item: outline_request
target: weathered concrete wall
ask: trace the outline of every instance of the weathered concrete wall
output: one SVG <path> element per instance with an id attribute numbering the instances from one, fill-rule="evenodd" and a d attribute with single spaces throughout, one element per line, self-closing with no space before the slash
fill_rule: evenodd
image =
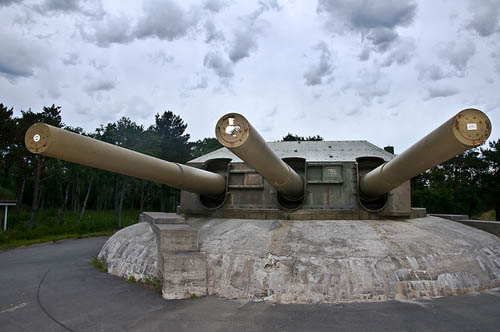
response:
<path id="1" fill-rule="evenodd" d="M 209 294 L 230 298 L 262 299 L 284 303 L 316 303 L 402 299 L 418 299 L 471 292 L 500 285 L 500 239 L 489 234 L 443 219 L 430 217 L 406 221 L 299 221 L 211 220 L 207 223 L 200 223 L 200 237 L 201 251 L 207 253 L 207 285 Z"/>
<path id="2" fill-rule="evenodd" d="M 126 278 L 133 276 L 136 280 L 153 279 L 162 279 L 161 274 L 158 264 L 158 248 L 153 231 L 148 223 L 143 222 L 125 228 L 119 231 L 109 238 L 99 253 L 98 258 L 105 260 L 110 274 Z"/>
<path id="3" fill-rule="evenodd" d="M 197 229 L 201 254 L 206 254 L 206 286 L 208 294 L 229 298 L 264 300 L 285 303 L 327 303 L 400 299 L 419 299 L 473 292 L 488 288 L 500 286 L 500 239 L 490 234 L 452 221 L 434 217 L 428 217 L 407 221 L 373 220 L 298 221 L 233 219 L 188 219 L 186 223 Z M 140 228 L 125 229 L 113 236 L 104 247 L 102 253 L 116 261 L 110 267 L 110 271 L 145 270 L 146 261 L 154 262 L 158 252 L 126 249 L 144 246 L 131 244 L 125 246 L 125 242 L 136 242 L 136 238 L 143 240 L 136 232 L 144 231 L 152 244 L 156 244 L 150 229 L 142 226 L 134 225 Z M 198 281 L 202 276 L 198 273 L 205 268 L 201 259 L 193 275 L 188 277 Z M 113 245 L 118 235 L 120 244 Z M 141 267 L 133 268 L 134 263 Z"/>

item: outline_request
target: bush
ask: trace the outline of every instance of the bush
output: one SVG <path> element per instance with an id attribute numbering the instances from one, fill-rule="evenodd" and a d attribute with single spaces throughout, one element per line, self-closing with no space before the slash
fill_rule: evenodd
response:
<path id="1" fill-rule="evenodd" d="M 9 214 L 8 228 L 6 232 L 0 232 L 0 249 L 10 248 L 37 243 L 55 241 L 67 238 L 78 238 L 91 236 L 110 235 L 118 230 L 118 219 L 112 210 L 108 210 L 100 212 L 93 210 L 86 211 L 82 221 L 78 224 L 78 215 L 68 211 L 64 212 L 60 225 L 57 225 L 57 209 L 46 209 L 39 212 L 36 218 L 35 227 L 30 230 L 29 225 L 30 213 L 29 209 L 22 209 L 19 214 L 13 212 Z M 137 223 L 140 210 L 123 209 L 123 213 L 122 222 L 124 227 Z"/>

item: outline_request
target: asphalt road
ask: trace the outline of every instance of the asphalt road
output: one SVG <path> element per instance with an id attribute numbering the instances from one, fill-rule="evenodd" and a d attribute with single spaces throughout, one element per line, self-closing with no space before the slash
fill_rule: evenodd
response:
<path id="1" fill-rule="evenodd" d="M 332 305 L 276 305 L 259 302 L 246 302 L 226 300 L 213 297 L 186 300 L 166 301 L 157 293 L 138 284 L 128 282 L 97 270 L 91 264 L 92 257 L 96 255 L 106 238 L 89 238 L 35 246 L 0 252 L 0 331 L 184 331 L 398 331 L 500 331 L 500 290 L 491 290 L 481 294 L 451 297 L 419 302 L 400 302 L 356 303 Z"/>

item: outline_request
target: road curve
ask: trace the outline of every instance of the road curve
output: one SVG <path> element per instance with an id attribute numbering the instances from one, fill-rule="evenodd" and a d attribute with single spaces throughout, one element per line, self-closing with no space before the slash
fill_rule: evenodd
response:
<path id="1" fill-rule="evenodd" d="M 75 239 L 0 252 L 0 328 L 1 332 L 20 331 L 224 331 L 325 331 L 329 330 L 344 331 L 498 331 L 500 324 L 500 290 L 491 290 L 481 294 L 452 297 L 416 302 L 390 302 L 316 305 L 276 305 L 259 302 L 247 302 L 224 300 L 213 297 L 186 300 L 166 301 L 157 293 L 138 284 L 128 282 L 97 270 L 91 264 L 91 258 L 95 256 L 107 238 Z"/>

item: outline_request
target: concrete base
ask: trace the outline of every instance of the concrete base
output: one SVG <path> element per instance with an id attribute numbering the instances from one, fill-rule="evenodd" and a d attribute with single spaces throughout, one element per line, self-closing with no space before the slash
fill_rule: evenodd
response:
<path id="1" fill-rule="evenodd" d="M 195 296 L 203 296 L 207 295 L 206 273 L 207 273 L 207 258 L 205 254 L 198 252 L 187 252 L 181 253 L 163 252 L 164 268 L 164 272 L 163 289 L 162 293 L 164 299 L 178 299 L 189 298 Z"/>
<path id="2" fill-rule="evenodd" d="M 162 274 L 158 262 L 158 248 L 154 234 L 149 224 L 145 223 L 139 223 L 123 229 L 115 233 L 104 245 L 97 258 L 105 260 L 108 268 L 108 273 L 125 278 L 133 277 L 137 280 L 152 279 L 162 279 Z"/>
<path id="3" fill-rule="evenodd" d="M 197 229 L 201 254 L 206 254 L 206 293 L 226 298 L 264 300 L 282 303 L 331 303 L 357 301 L 379 301 L 395 299 L 414 300 L 473 292 L 500 286 L 500 239 L 494 235 L 445 219 L 434 217 L 428 217 L 410 220 L 345 220 L 315 221 L 231 219 L 187 219 L 187 224 Z M 183 266 L 179 273 L 187 280 L 191 278 L 196 289 L 202 289 L 203 285 L 195 282 L 198 278 L 189 276 L 187 270 L 198 271 L 203 270 L 203 259 L 193 260 L 176 255 L 173 259 L 177 262 L 170 266 Z M 138 260 L 123 256 L 113 258 L 132 261 Z M 170 283 L 179 283 L 173 277 Z M 135 241 L 135 236 L 130 236 L 130 241 Z M 114 242 L 113 237 L 107 242 Z"/>

